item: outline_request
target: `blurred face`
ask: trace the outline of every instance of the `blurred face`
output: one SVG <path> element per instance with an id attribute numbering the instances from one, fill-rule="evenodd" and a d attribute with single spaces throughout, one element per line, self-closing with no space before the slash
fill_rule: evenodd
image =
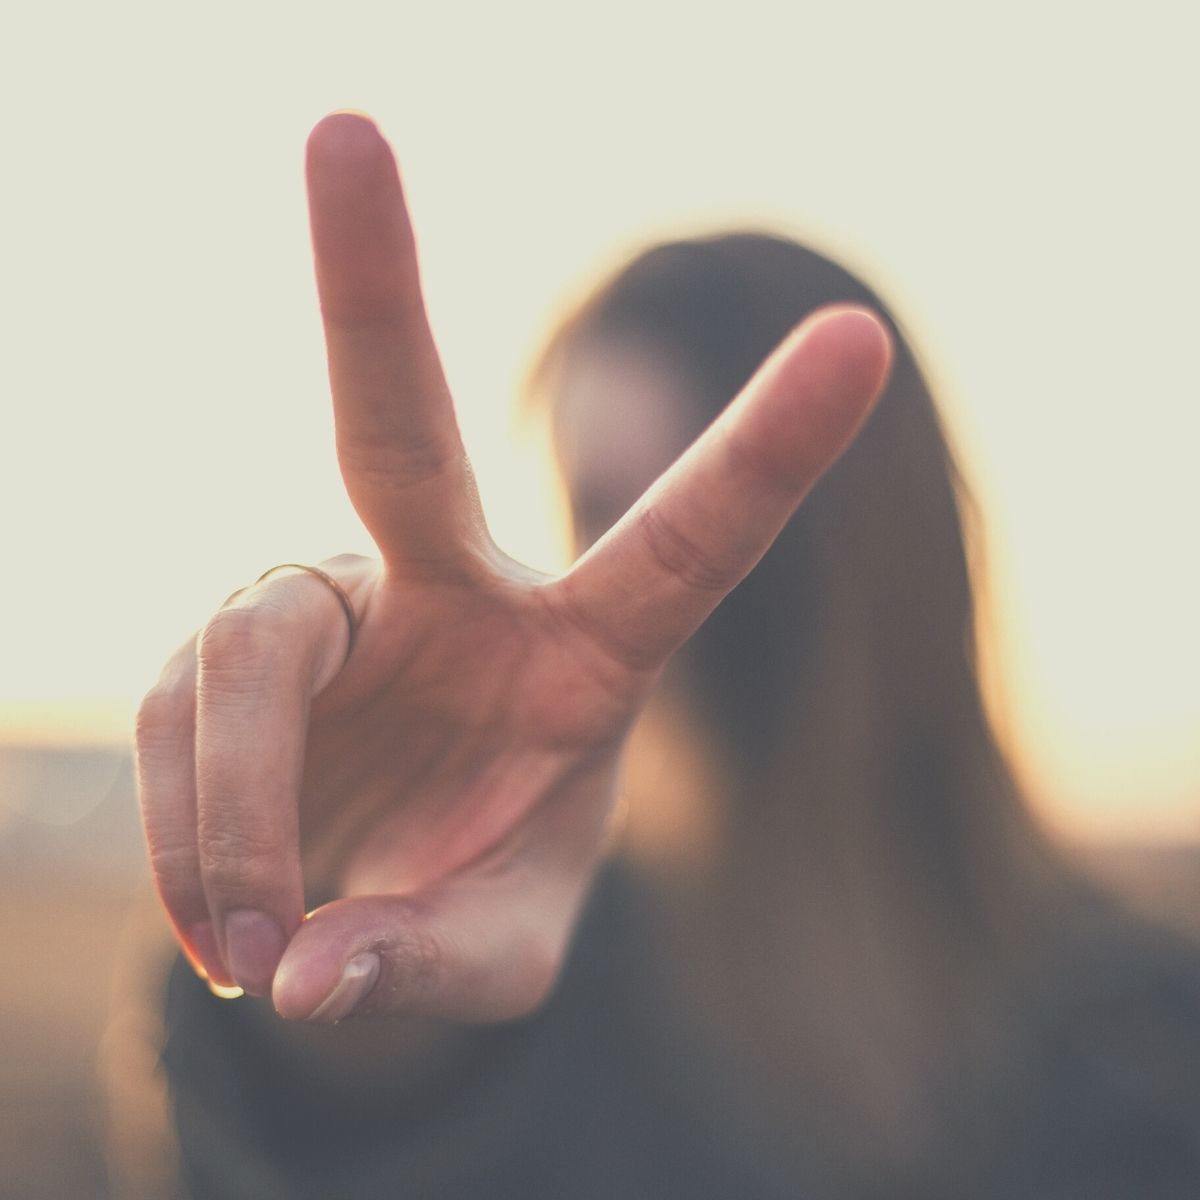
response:
<path id="1" fill-rule="evenodd" d="M 577 545 L 581 551 L 606 532 L 681 453 L 696 434 L 695 406 L 681 373 L 662 355 L 628 342 L 612 342 L 575 353 L 563 374 L 554 406 L 554 440 L 570 495 Z M 622 843 L 636 857 L 654 863 L 698 869 L 712 858 L 719 836 L 721 799 L 728 787 L 715 753 L 716 739 L 704 736 L 678 689 L 660 685 L 637 725 L 625 761 L 622 789 L 625 819 Z"/>
<path id="2" fill-rule="evenodd" d="M 630 343 L 614 342 L 576 352 L 562 378 L 554 406 L 555 444 L 571 501 L 578 549 L 582 551 L 611 527 L 685 448 L 696 434 L 694 410 L 683 376 L 662 355 Z M 728 788 L 715 752 L 716 739 L 704 737 L 677 688 L 659 687 L 636 726 L 626 758 L 622 788 L 626 816 L 623 843 L 634 855 L 652 862 L 698 869 L 711 860 L 718 842 L 720 801 Z"/>
<path id="3" fill-rule="evenodd" d="M 583 549 L 611 527 L 687 445 L 693 435 L 694 418 L 682 377 L 663 356 L 629 342 L 614 342 L 577 351 L 564 372 L 555 404 L 555 444 L 570 496 L 578 546 Z"/>

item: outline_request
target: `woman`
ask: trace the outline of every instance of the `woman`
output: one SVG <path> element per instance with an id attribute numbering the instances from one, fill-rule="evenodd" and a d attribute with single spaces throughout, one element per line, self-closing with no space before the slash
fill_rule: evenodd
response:
<path id="1" fill-rule="evenodd" d="M 833 264 L 779 239 L 745 236 L 659 248 L 634 263 L 578 313 L 551 346 L 541 369 L 584 543 L 608 531 L 561 581 L 543 579 L 507 560 L 487 538 L 420 303 L 412 245 L 391 157 L 369 123 L 345 115 L 322 122 L 310 143 L 309 185 L 343 477 L 384 561 L 344 560 L 269 576 L 238 595 L 174 661 L 143 708 L 139 737 L 143 805 L 157 884 L 187 955 L 214 984 L 271 996 L 284 1025 L 262 1003 L 222 1004 L 181 971 L 171 983 L 168 1053 L 184 1160 L 196 1195 L 901 1196 L 1182 1195 L 1199 1181 L 1193 964 L 1076 882 L 1027 819 L 986 727 L 974 677 L 971 598 L 956 477 L 916 362 L 874 296 Z M 624 737 L 671 654 L 699 627 L 650 702 L 662 790 L 684 809 L 638 869 L 605 868 L 562 966 L 610 828 Z M 662 813 L 664 797 L 629 797 L 634 844 L 655 840 L 642 816 Z M 812 486 L 864 422 L 845 458 Z M 388 1018 L 320 1028 L 350 1014 Z M 702 622 L 765 551 L 757 570 Z"/>
<path id="2" fill-rule="evenodd" d="M 992 738 L 978 692 L 969 537 L 974 512 L 916 359 L 889 316 L 896 351 L 889 384 L 864 429 L 816 487 L 756 568 L 677 654 L 651 713 L 668 742 L 648 793 L 666 777 L 688 779 L 682 829 L 704 831 L 680 849 L 677 829 L 663 830 L 654 794 L 632 799 L 634 846 L 640 817 L 651 852 L 642 859 L 663 881 L 659 905 L 675 917 L 674 946 L 708 1044 L 726 1047 L 753 1078 L 760 1127 L 783 1120 L 815 1130 L 852 1194 L 989 1195 L 1017 1171 L 1033 1190 L 1089 1179 L 1087 1194 L 1155 1194 L 1147 1162 L 1175 1163 L 1181 1187 L 1196 1179 L 1199 1125 L 1188 1109 L 1128 1108 L 1094 1076 L 1113 1068 L 1114 1047 L 1091 1039 L 1083 1019 L 1113 1021 L 1105 1036 L 1139 1036 L 1160 1020 L 1161 1049 L 1122 1065 L 1127 1089 L 1191 1088 L 1168 1053 L 1170 1020 L 1183 1019 L 1176 1051 L 1189 1044 L 1198 979 L 1186 953 L 1152 951 L 1153 938 L 1076 877 L 1036 827 Z M 543 357 L 535 383 L 554 408 L 558 445 L 583 546 L 600 536 L 721 409 L 792 326 L 827 304 L 856 304 L 887 314 L 878 297 L 845 270 L 810 250 L 775 236 L 740 234 L 660 246 L 640 255 L 567 321 Z M 1077 1040 L 1069 1067 L 1047 1040 Z M 1139 1164 L 1121 1178 L 1113 1160 Z M 1173 1145 L 1173 1120 L 1189 1131 Z M 1075 1138 L 1095 1138 L 1086 1156 Z"/>

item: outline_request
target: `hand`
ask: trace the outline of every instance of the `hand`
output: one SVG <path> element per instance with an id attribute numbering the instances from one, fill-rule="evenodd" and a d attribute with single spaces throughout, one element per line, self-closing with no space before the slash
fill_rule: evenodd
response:
<path id="1" fill-rule="evenodd" d="M 853 436 L 887 377 L 891 346 L 881 322 L 862 310 L 839 308 L 817 314 L 789 337 L 721 416 L 610 532 L 561 579 L 538 575 L 501 554 L 489 537 L 420 295 L 415 251 L 394 159 L 373 123 L 340 113 L 321 121 L 309 140 L 307 168 L 315 258 L 334 401 L 339 462 L 350 499 L 380 549 L 380 563 L 346 556 L 321 564 L 350 595 L 360 629 L 347 661 L 347 621 L 332 588 L 310 574 L 277 574 L 237 595 L 170 663 L 138 714 L 139 781 L 151 862 L 161 897 L 186 953 L 213 982 L 272 996 L 283 1017 L 333 1020 L 352 1012 L 388 1010 L 485 1020 L 528 1013 L 551 988 L 605 839 L 623 739 L 666 660 L 758 560 L 817 477 Z M 311 896 L 329 900 L 305 918 L 305 883 Z"/>

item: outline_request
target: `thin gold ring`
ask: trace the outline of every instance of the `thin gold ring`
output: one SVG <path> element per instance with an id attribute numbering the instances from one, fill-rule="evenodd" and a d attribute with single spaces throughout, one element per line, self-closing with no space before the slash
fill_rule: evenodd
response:
<path id="1" fill-rule="evenodd" d="M 346 617 L 348 628 L 348 642 L 343 665 L 349 658 L 355 644 L 358 628 L 358 624 L 353 605 L 348 594 L 335 578 L 319 567 L 300 563 L 287 562 L 275 565 L 264 572 L 255 580 L 255 584 L 261 583 L 274 574 L 286 570 L 294 570 L 307 573 L 319 579 L 331 589 L 339 601 Z"/>

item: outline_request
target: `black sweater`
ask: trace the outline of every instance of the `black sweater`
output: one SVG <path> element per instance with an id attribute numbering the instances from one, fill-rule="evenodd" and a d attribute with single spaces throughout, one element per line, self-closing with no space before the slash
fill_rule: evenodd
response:
<path id="1" fill-rule="evenodd" d="M 283 1025 L 260 1001 L 220 1002 L 179 962 L 169 982 L 165 1054 L 185 1175 L 195 1200 L 389 1200 L 412 1197 L 421 1200 L 672 1200 L 893 1198 L 1011 1200 L 1193 1200 L 1200 1195 L 1200 970 L 1190 948 L 1110 908 L 1108 918 L 1058 962 L 1061 977 L 1022 1001 L 1028 1030 L 1022 1062 L 989 1078 L 962 1077 L 946 1086 L 946 1125 L 951 1152 L 925 1179 L 854 1182 L 801 1129 L 786 1147 L 763 1139 L 736 1089 L 688 1034 L 666 987 L 645 894 L 625 871 L 613 867 L 596 886 L 556 994 L 536 1016 L 506 1025 L 403 1032 L 410 1045 L 390 1047 L 386 1020 L 313 1028 Z M 427 1054 L 411 1039 L 437 1036 Z"/>

